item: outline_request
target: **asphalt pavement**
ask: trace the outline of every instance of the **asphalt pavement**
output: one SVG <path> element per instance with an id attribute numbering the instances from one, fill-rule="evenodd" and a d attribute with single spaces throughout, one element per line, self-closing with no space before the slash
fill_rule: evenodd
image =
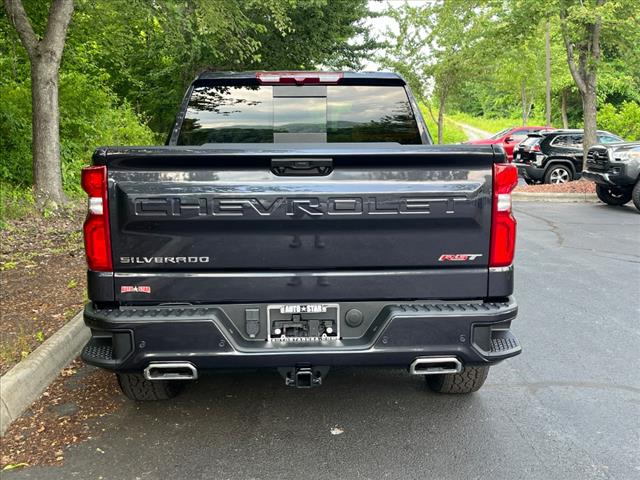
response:
<path id="1" fill-rule="evenodd" d="M 640 479 L 640 216 L 632 207 L 612 208 L 600 204 L 518 203 L 515 208 L 519 224 L 516 288 L 521 313 L 512 327 L 523 345 L 524 353 L 493 368 L 483 389 L 470 396 L 448 396 L 429 393 L 420 378 L 395 370 L 355 368 L 333 369 L 320 389 L 304 390 L 287 389 L 276 372 L 219 373 L 202 379 L 174 401 L 139 405 L 128 403 L 102 420 L 103 433 L 68 450 L 63 467 L 34 467 L 2 475 L 7 479 L 391 479 Z"/>

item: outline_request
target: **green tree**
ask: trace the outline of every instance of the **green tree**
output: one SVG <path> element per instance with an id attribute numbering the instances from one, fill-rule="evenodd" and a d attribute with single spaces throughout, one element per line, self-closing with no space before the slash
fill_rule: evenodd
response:
<path id="1" fill-rule="evenodd" d="M 505 2 L 508 6 L 503 13 L 498 13 L 513 30 L 526 24 L 529 30 L 532 26 L 532 20 L 545 21 L 551 13 L 551 21 L 558 21 L 559 29 L 567 66 L 574 84 L 580 94 L 582 102 L 582 116 L 585 134 L 583 145 L 585 157 L 588 148 L 596 142 L 597 118 L 598 103 L 603 101 L 605 89 L 601 89 L 601 73 L 614 64 L 622 51 L 637 50 L 639 28 L 637 2 L 633 0 L 553 0 L 543 3 L 533 0 L 509 0 Z M 625 61 L 636 66 L 626 66 L 608 78 L 607 85 L 613 87 L 624 75 L 624 70 L 637 72 L 638 52 L 626 57 Z M 560 90 L 566 105 L 567 89 L 565 84 Z M 638 83 L 630 80 L 629 85 Z"/>
<path id="2" fill-rule="evenodd" d="M 5 0 L 5 10 L 19 37 L 29 59 L 31 70 L 32 126 L 32 151 L 34 182 L 34 196 L 39 206 L 58 206 L 66 202 L 63 189 L 61 172 L 59 127 L 60 121 L 58 99 L 59 71 L 68 27 L 73 11 L 73 0 L 52 0 L 49 10 L 48 19 L 43 33 L 36 33 L 21 0 Z"/>
<path id="3" fill-rule="evenodd" d="M 597 141 L 598 82 L 603 63 L 603 50 L 605 43 L 625 49 L 634 44 L 637 50 L 638 30 L 640 26 L 638 22 L 637 4 L 636 0 L 556 0 L 556 7 L 560 20 L 560 26 L 569 70 L 582 98 L 584 129 L 584 162 L 589 147 Z M 635 60 L 639 59 L 636 53 Z"/>
<path id="4" fill-rule="evenodd" d="M 73 27 L 70 31 L 70 44 L 78 47 L 69 49 L 66 60 L 76 68 L 93 76 L 99 76 L 121 97 L 131 102 L 138 112 L 148 116 L 151 127 L 157 132 L 168 132 L 185 90 L 195 76 L 204 70 L 308 69 L 323 65 L 358 68 L 360 61 L 376 45 L 369 39 L 362 21 L 369 13 L 366 0 L 339 1 L 321 0 L 227 0 L 223 1 L 189 0 L 183 2 L 135 0 L 111 0 L 107 2 L 79 0 Z M 351 42 L 354 36 L 363 36 L 362 42 Z"/>
<path id="5" fill-rule="evenodd" d="M 380 60 L 381 65 L 392 68 L 405 77 L 416 94 L 425 103 L 431 116 L 435 116 L 431 104 L 434 99 L 438 111 L 437 120 L 437 135 L 438 143 L 443 143 L 444 121 L 448 99 L 464 82 L 465 78 L 473 72 L 476 58 L 476 47 L 478 30 L 483 14 L 480 3 L 471 1 L 452 0 L 415 4 L 404 3 L 398 6 L 392 6 L 384 13 L 395 21 L 397 31 L 389 28 L 386 33 L 388 48 Z"/>
<path id="6" fill-rule="evenodd" d="M 35 139 L 38 129 L 31 129 L 31 107 L 24 100 L 25 93 L 38 84 L 39 78 L 31 79 L 33 53 L 40 48 L 46 58 L 50 14 L 63 5 L 74 5 L 63 54 L 54 55 L 60 74 L 60 104 L 43 118 L 53 120 L 46 127 L 52 129 L 60 123 L 59 161 L 48 162 L 46 166 L 56 169 L 55 178 L 62 176 L 67 194 L 76 189 L 78 168 L 90 159 L 90 150 L 101 143 L 157 142 L 159 137 L 148 130 L 147 124 L 156 132 L 166 135 L 173 122 L 186 88 L 196 75 L 205 70 L 313 69 L 319 66 L 358 69 L 362 61 L 376 45 L 369 37 L 364 21 L 369 14 L 366 0 L 227 0 L 221 1 L 199 0 L 108 0 L 3 0 L 7 4 L 0 11 L 0 126 L 3 132 L 0 142 L 3 158 L 0 168 L 0 180 L 23 186 L 35 178 L 38 184 L 55 189 L 57 199 L 64 197 L 60 182 L 39 180 L 42 169 L 29 167 L 25 160 L 35 142 L 28 140 L 32 131 Z M 21 28 L 32 27 L 38 46 L 25 49 L 14 25 L 16 18 Z M 24 7 L 17 17 L 12 9 L 20 6 Z M 55 147 L 55 142 L 44 141 L 43 146 Z"/>

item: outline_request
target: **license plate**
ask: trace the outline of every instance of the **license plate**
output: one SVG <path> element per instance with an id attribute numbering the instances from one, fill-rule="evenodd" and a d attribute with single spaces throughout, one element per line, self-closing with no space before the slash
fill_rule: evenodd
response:
<path id="1" fill-rule="evenodd" d="M 319 304 L 302 304 L 300 305 L 282 305 L 279 310 L 281 314 L 290 314 L 313 313 L 327 313 L 327 305 Z"/>

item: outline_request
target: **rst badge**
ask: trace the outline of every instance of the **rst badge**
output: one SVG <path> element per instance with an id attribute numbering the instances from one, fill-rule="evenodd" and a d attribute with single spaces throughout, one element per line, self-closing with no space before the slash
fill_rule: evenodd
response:
<path id="1" fill-rule="evenodd" d="M 484 256 L 481 254 L 444 254 L 439 257 L 438 261 L 443 262 L 457 262 L 472 261 L 478 258 Z"/>

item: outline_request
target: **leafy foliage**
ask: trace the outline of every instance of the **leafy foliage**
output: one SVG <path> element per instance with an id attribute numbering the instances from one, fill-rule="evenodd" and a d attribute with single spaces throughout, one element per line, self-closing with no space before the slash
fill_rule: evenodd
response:
<path id="1" fill-rule="evenodd" d="M 79 176 L 81 166 L 89 164 L 92 151 L 98 146 L 108 144 L 153 144 L 156 139 L 153 133 L 127 103 L 119 103 L 115 95 L 104 87 L 96 89 L 96 83 L 83 74 L 75 72 L 61 74 L 60 93 L 61 131 L 61 153 L 65 185 L 69 193 L 79 192 Z M 3 99 L 0 115 L 0 128 L 4 134 L 0 138 L 0 149 L 5 152 L 0 169 L 0 180 L 16 185 L 27 186 L 32 183 L 31 144 L 31 121 L 30 82 L 16 83 L 11 82 L 0 86 L 0 95 Z"/>
<path id="2" fill-rule="evenodd" d="M 363 20 L 368 14 L 366 0 L 334 1 L 329 8 L 329 0 L 227 0 L 223 1 L 191 0 L 185 2 L 134 0 L 111 0 L 107 2 L 80 0 L 71 30 L 66 61 L 75 68 L 94 77 L 99 77 L 121 98 L 128 100 L 138 113 L 146 115 L 153 130 L 165 133 L 170 128 L 186 88 L 199 72 L 209 70 L 312 69 L 321 64 L 339 67 L 358 67 L 361 58 L 375 45 L 364 33 Z M 353 44 L 348 41 L 357 34 L 366 36 L 362 42 Z"/>
<path id="3" fill-rule="evenodd" d="M 599 127 L 605 130 L 617 133 L 624 138 L 631 141 L 640 140 L 640 104 L 632 101 L 625 101 L 617 108 L 611 104 L 606 104 L 600 108 L 598 115 L 598 123 Z"/>
<path id="4" fill-rule="evenodd" d="M 72 194 L 79 191 L 79 174 L 81 166 L 87 164 L 94 147 L 105 144 L 150 144 L 162 142 L 171 126 L 187 85 L 203 70 L 297 69 L 311 69 L 321 66 L 359 68 L 361 61 L 377 44 L 370 39 L 363 22 L 369 13 L 366 0 L 227 0 L 223 1 L 185 0 L 178 2 L 171 0 L 111 0 L 107 1 L 75 0 L 75 9 L 66 42 L 60 75 L 60 99 L 62 172 L 66 192 Z M 31 135 L 31 87 L 28 57 L 4 11 L 0 6 L 0 149 L 3 153 L 0 176 L 9 201 L 32 184 Z M 22 0 L 36 35 L 41 38 L 47 22 L 49 1 Z"/>
<path id="5" fill-rule="evenodd" d="M 388 30 L 386 37 L 389 46 L 383 53 L 381 63 L 406 75 L 415 92 L 420 93 L 425 104 L 438 104 L 446 90 L 446 111 L 458 111 L 474 117 L 504 119 L 512 126 L 522 122 L 523 110 L 529 110 L 528 124 L 543 124 L 545 91 L 544 64 L 544 24 L 549 20 L 551 33 L 551 53 L 552 125 L 562 126 L 561 104 L 564 96 L 569 126 L 577 127 L 583 123 L 582 101 L 579 89 L 569 70 L 562 29 L 564 23 L 570 41 L 582 46 L 581 34 L 595 17 L 599 16 L 602 22 L 601 48 L 602 52 L 598 67 L 597 100 L 602 110 L 608 103 L 619 109 L 624 102 L 639 102 L 640 86 L 640 13 L 635 0 L 551 0 L 544 2 L 533 0 L 435 0 L 430 2 L 392 3 L 386 14 L 396 22 L 396 28 Z M 566 6 L 566 20 L 561 23 L 560 12 Z M 598 122 L 598 128 L 604 128 L 605 123 Z M 604 122 L 610 117 L 605 113 Z"/>

